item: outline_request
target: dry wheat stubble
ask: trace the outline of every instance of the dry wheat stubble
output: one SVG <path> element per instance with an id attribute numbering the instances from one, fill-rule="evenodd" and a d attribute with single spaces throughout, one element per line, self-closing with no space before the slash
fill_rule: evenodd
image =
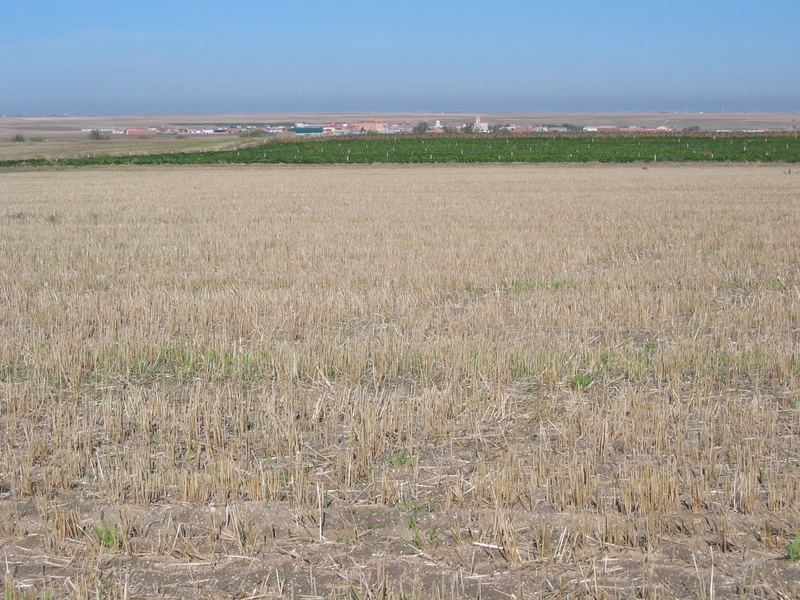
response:
<path id="1" fill-rule="evenodd" d="M 566 597 L 792 595 L 798 569 L 782 560 L 786 544 L 800 529 L 796 438 L 800 424 L 798 373 L 800 179 L 775 166 L 507 166 L 475 167 L 173 168 L 11 173 L 0 175 L 0 366 L 1 404 L 0 505 L 7 586 L 21 594 L 34 590 L 180 597 L 199 587 L 208 594 L 268 597 L 294 592 L 321 596 L 417 593 L 425 587 L 431 597 L 561 590 Z"/>

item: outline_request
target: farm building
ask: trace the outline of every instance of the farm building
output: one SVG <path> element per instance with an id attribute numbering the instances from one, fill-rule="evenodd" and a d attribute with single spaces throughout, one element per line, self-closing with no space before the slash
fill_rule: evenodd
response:
<path id="1" fill-rule="evenodd" d="M 389 125 L 383 120 L 385 119 L 379 117 L 372 120 L 358 122 L 359 129 L 369 132 L 374 132 L 385 133 L 389 131 Z"/>
<path id="2" fill-rule="evenodd" d="M 157 135 L 157 131 L 150 129 L 133 128 L 129 128 L 124 132 L 128 135 L 143 136 L 151 136 Z"/>

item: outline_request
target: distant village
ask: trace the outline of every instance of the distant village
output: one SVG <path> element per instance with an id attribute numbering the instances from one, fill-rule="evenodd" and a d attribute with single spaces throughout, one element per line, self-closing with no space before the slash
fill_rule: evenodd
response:
<path id="1" fill-rule="evenodd" d="M 239 135 L 245 137 L 256 137 L 266 135 L 336 135 L 425 133 L 432 134 L 477 133 L 541 133 L 576 132 L 609 133 L 666 133 L 675 131 L 674 128 L 664 125 L 656 127 L 646 127 L 627 125 L 592 125 L 582 126 L 567 124 L 556 125 L 550 124 L 531 125 L 507 122 L 493 125 L 483 122 L 478 115 L 473 121 L 462 123 L 443 123 L 439 120 L 412 122 L 388 123 L 381 117 L 351 123 L 347 122 L 307 123 L 303 122 L 289 123 L 220 125 L 208 125 L 136 128 L 86 128 L 81 131 L 97 131 L 103 134 L 112 134 L 136 136 L 173 135 Z M 765 132 L 766 129 L 751 129 L 744 132 L 753 133 Z M 716 130 L 720 133 L 732 130 Z"/>

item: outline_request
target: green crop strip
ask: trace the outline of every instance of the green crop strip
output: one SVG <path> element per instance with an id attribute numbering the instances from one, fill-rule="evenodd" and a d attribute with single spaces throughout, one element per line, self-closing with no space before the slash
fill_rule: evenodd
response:
<path id="1" fill-rule="evenodd" d="M 33 159 L 0 161 L 0 167 L 15 167 L 113 165 L 255 163 L 272 164 L 471 163 L 550 163 L 711 162 L 768 162 L 791 163 L 800 162 L 800 141 L 796 134 L 770 134 L 752 136 L 732 135 L 712 135 L 594 136 L 586 135 L 518 137 L 470 136 L 388 136 L 384 137 L 362 136 L 285 140 L 270 140 L 262 144 L 234 150 L 124 156 L 100 156 L 57 160 Z"/>

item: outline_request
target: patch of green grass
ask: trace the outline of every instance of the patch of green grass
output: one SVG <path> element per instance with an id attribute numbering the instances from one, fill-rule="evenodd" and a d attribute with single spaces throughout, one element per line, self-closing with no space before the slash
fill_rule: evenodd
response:
<path id="1" fill-rule="evenodd" d="M 518 293 L 526 291 L 536 290 L 539 286 L 537 282 L 533 281 L 515 281 L 505 286 L 506 291 L 513 293 Z"/>
<path id="2" fill-rule="evenodd" d="M 787 547 L 787 554 L 789 562 L 793 563 L 800 562 L 800 534 L 797 534 L 794 539 Z"/>
<path id="3" fill-rule="evenodd" d="M 538 366 L 535 357 L 527 357 L 519 356 L 512 359 L 511 370 L 511 374 L 514 379 L 520 379 L 533 377 L 539 374 L 541 370 Z"/>
<path id="4" fill-rule="evenodd" d="M 583 374 L 577 374 L 570 379 L 569 384 L 572 389 L 578 391 L 583 391 L 591 385 L 592 381 L 589 375 Z"/>
<path id="5" fill-rule="evenodd" d="M 116 524 L 112 527 L 105 523 L 101 523 L 101 526 L 97 526 L 93 527 L 93 531 L 99 542 L 104 548 L 113 549 L 118 549 L 121 545 L 122 540 L 120 534 L 119 528 Z"/>
<path id="6" fill-rule="evenodd" d="M 398 467 L 403 466 L 414 460 L 411 454 L 406 448 L 399 453 L 395 455 L 389 457 L 387 461 L 390 467 Z"/>
<path id="7" fill-rule="evenodd" d="M 0 381 L 10 382 L 16 382 L 24 380 L 27 375 L 27 368 L 22 364 L 6 364 L 0 372 Z"/>
<path id="8" fill-rule="evenodd" d="M 417 549 L 421 549 L 423 544 L 421 535 L 418 529 L 415 524 L 409 528 L 412 533 L 412 538 L 410 542 L 412 546 L 416 547 Z"/>
<path id="9" fill-rule="evenodd" d="M 412 544 L 419 548 L 421 545 L 422 538 L 417 528 L 417 521 L 420 510 L 417 500 L 413 498 L 407 498 L 404 500 L 395 502 L 396 507 L 401 510 L 408 513 L 409 520 L 408 523 L 408 528 L 412 533 L 414 537 Z"/>
<path id="10" fill-rule="evenodd" d="M 336 541 L 339 543 L 346 544 L 344 545 L 350 546 L 354 545 L 354 543 L 352 539 L 348 536 L 345 534 L 336 533 Z"/>

